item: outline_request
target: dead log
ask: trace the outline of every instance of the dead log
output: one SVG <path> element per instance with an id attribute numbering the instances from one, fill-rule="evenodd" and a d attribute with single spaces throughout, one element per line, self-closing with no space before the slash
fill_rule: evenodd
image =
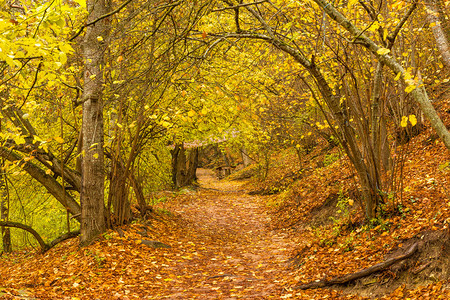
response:
<path id="1" fill-rule="evenodd" d="M 382 271 L 386 269 L 397 262 L 401 261 L 413 255 L 417 251 L 418 247 L 418 243 L 414 243 L 404 254 L 387 260 L 370 267 L 357 272 L 334 278 L 335 279 L 328 280 L 324 279 L 322 280 L 299 285 L 294 287 L 293 289 L 299 289 L 303 290 L 321 288 L 334 285 L 338 285 L 345 284 L 350 282 L 370 275 L 374 273 Z"/>

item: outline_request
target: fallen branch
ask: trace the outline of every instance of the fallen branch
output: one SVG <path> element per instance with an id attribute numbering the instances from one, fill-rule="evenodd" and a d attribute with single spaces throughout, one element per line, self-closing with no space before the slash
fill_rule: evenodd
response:
<path id="1" fill-rule="evenodd" d="M 322 280 L 299 285 L 294 287 L 293 289 L 299 289 L 303 290 L 310 289 L 322 288 L 328 286 L 339 284 L 344 284 L 372 274 L 384 270 L 394 264 L 411 256 L 416 252 L 418 248 L 418 244 L 414 243 L 404 254 L 397 257 L 391 258 L 385 261 L 370 267 L 357 272 L 339 277 L 329 280 L 324 279 Z"/>

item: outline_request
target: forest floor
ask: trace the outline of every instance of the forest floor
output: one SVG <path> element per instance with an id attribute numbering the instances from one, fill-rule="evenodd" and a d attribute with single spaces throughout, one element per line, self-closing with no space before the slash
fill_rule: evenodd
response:
<path id="1" fill-rule="evenodd" d="M 2 259 L 0 286 L 7 287 L 1 291 L 4 298 L 33 296 L 37 299 L 57 298 L 116 299 L 163 299 L 207 299 L 248 297 L 253 298 L 280 297 L 284 292 L 284 279 L 287 275 L 286 264 L 292 250 L 299 243 L 282 231 L 271 231 L 267 225 L 270 220 L 259 197 L 246 195 L 238 182 L 217 181 L 211 172 L 204 170 L 199 172 L 200 187 L 197 192 L 186 190 L 171 201 L 159 206 L 156 225 L 151 221 L 146 224 L 135 224 L 123 229 L 123 238 L 116 232 L 110 232 L 102 241 L 83 249 L 77 249 L 76 240 L 68 241 L 42 255 L 21 256 Z M 149 236 L 172 247 L 155 249 L 142 244 L 141 240 Z"/>
<path id="2" fill-rule="evenodd" d="M 200 170 L 198 191 L 182 190 L 172 200 L 156 205 L 158 213 L 154 215 L 155 220 L 134 224 L 108 233 L 99 242 L 82 249 L 78 248 L 76 239 L 62 243 L 44 254 L 12 255 L 1 259 L 0 297 L 7 299 L 229 299 L 248 298 L 253 299 L 288 298 L 293 295 L 287 288 L 289 273 L 289 263 L 293 250 L 304 242 L 283 230 L 273 230 L 269 228 L 270 217 L 260 196 L 248 196 L 242 188 L 244 182 L 218 181 L 211 170 Z M 147 246 L 144 241 L 156 240 L 171 248 L 155 248 Z"/>
<path id="3" fill-rule="evenodd" d="M 199 171 L 199 188 L 160 193 L 151 218 L 108 232 L 88 247 L 79 248 L 77 239 L 65 241 L 43 254 L 31 251 L 1 255 L 0 260 L 0 299 L 370 299 L 376 297 L 383 299 L 450 299 L 449 265 L 450 267 L 448 228 L 450 217 L 450 201 L 446 193 L 448 174 L 437 167 L 450 157 L 444 148 L 435 143 L 428 149 L 411 146 L 429 154 L 417 153 L 405 165 L 405 175 L 410 178 L 402 206 L 405 211 L 401 215 L 393 214 L 380 221 L 378 226 L 368 227 L 362 224 L 360 219 L 348 205 L 348 216 L 336 216 L 342 178 L 347 178 L 345 161 L 337 162 L 327 168 L 312 168 L 304 173 L 292 190 L 297 198 L 292 195 L 249 195 L 247 189 L 254 187 L 246 181 L 217 180 L 210 170 Z M 361 270 L 391 258 L 400 256 L 415 242 L 420 249 L 409 259 L 381 272 L 343 286 L 333 286 L 329 288 L 302 290 L 294 288 L 300 284 L 334 278 Z M 284 196 L 288 199 L 287 204 L 278 204 Z M 425 171 L 429 177 L 415 175 Z M 281 169 L 288 173 L 287 167 L 282 164 Z"/>

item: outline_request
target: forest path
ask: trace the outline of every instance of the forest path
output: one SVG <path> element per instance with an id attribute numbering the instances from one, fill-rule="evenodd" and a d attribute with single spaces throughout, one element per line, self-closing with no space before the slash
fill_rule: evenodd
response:
<path id="1" fill-rule="evenodd" d="M 287 233 L 279 230 L 275 231 L 269 228 L 270 217 L 266 212 L 262 197 L 247 195 L 241 188 L 242 182 L 218 181 L 210 170 L 199 170 L 199 175 L 200 190 L 170 210 L 180 214 L 187 223 L 187 234 L 184 238 L 190 241 L 179 241 L 194 245 L 191 252 L 193 259 L 185 262 L 185 266 L 177 265 L 178 273 L 185 273 L 178 278 L 189 278 L 188 282 L 170 282 L 159 296 L 163 298 L 176 299 L 237 299 L 241 298 L 256 299 L 280 298 L 284 294 L 288 293 L 284 288 L 285 283 L 284 278 L 288 277 L 288 259 L 292 256 L 292 252 L 298 245 Z"/>
<path id="2" fill-rule="evenodd" d="M 295 282 L 295 277 L 290 272 L 288 260 L 295 249 L 306 241 L 292 238 L 287 231 L 270 229 L 270 217 L 267 212 L 264 197 L 247 195 L 242 189 L 243 182 L 218 181 L 210 170 L 199 170 L 200 188 L 196 191 L 185 190 L 174 194 L 165 194 L 172 200 L 158 203 L 154 207 L 157 212 L 153 217 L 105 233 L 99 241 L 87 247 L 79 248 L 77 239 L 68 240 L 44 254 L 36 253 L 14 254 L 0 256 L 0 299 L 201 299 L 269 299 L 298 298 L 296 293 L 285 289 Z M 149 247 L 155 240 L 171 247 L 161 248 Z M 312 291 L 305 299 L 311 299 L 316 291 Z"/>

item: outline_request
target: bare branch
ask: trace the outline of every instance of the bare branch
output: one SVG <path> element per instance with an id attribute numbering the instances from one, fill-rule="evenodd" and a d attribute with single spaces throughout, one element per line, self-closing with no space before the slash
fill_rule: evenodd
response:
<path id="1" fill-rule="evenodd" d="M 389 50 L 393 45 L 398 34 L 403 26 L 407 20 L 411 15 L 417 6 L 417 1 L 414 1 L 413 5 L 410 8 L 403 17 L 397 25 L 395 29 L 392 33 L 393 34 L 389 34 L 387 38 L 389 42 L 388 47 Z"/>

